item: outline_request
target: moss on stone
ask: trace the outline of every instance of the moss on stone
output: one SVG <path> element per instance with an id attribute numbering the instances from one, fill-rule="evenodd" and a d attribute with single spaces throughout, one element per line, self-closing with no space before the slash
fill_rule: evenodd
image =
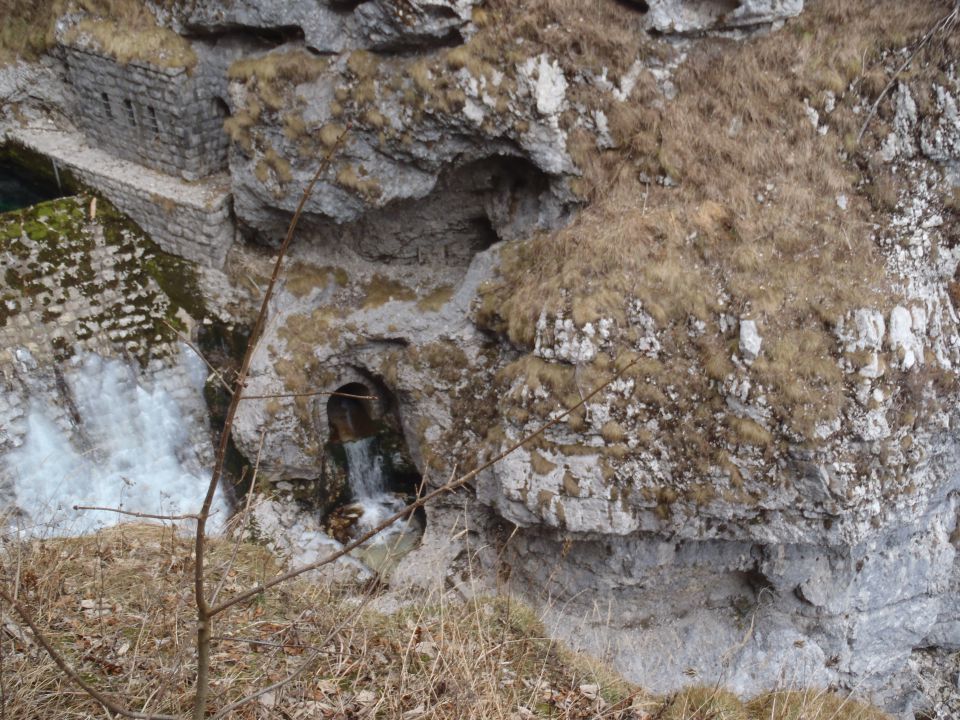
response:
<path id="1" fill-rule="evenodd" d="M 95 342 L 95 335 L 141 360 L 166 352 L 177 335 L 170 325 L 179 325 L 178 313 L 181 308 L 194 317 L 203 318 L 208 312 L 191 262 L 161 252 L 140 230 L 105 199 L 97 198 L 95 220 L 89 217 L 92 204 L 90 196 L 74 196 L 42 203 L 29 208 L 0 215 L 0 261 L 5 281 L 2 325 L 8 325 L 11 317 L 27 312 L 39 322 L 55 326 L 63 339 L 53 347 L 57 357 L 70 356 L 76 343 Z M 64 308 L 69 305 L 78 308 L 68 315 Z M 11 335 L 8 342 L 16 343 L 18 335 Z"/>

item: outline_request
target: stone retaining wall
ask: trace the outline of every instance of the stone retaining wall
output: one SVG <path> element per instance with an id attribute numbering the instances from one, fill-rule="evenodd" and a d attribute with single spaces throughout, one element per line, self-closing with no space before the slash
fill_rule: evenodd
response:
<path id="1" fill-rule="evenodd" d="M 216 175 L 199 182 L 190 183 L 149 169 L 130 161 L 118 159 L 109 153 L 89 145 L 81 134 L 64 131 L 18 128 L 7 133 L 10 139 L 52 159 L 86 185 L 101 192 L 119 209 L 134 221 L 166 252 L 212 267 L 221 268 L 234 238 L 235 226 L 232 217 L 232 197 L 230 193 L 229 178 L 225 175 Z"/>
<path id="2" fill-rule="evenodd" d="M 216 268 L 222 267 L 234 236 L 230 196 L 226 193 L 211 208 L 183 205 L 169 198 L 106 176 L 70 166 L 82 182 L 100 191 L 115 205 L 133 220 L 166 252 Z"/>

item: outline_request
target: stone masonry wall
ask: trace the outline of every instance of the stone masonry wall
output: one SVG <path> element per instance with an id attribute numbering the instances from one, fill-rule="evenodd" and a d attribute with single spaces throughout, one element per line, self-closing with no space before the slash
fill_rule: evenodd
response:
<path id="1" fill-rule="evenodd" d="M 115 157 L 108 152 L 89 145 L 82 135 L 72 132 L 19 128 L 8 133 L 9 138 L 53 159 L 84 183 L 103 193 L 114 205 L 138 224 L 164 251 L 216 268 L 222 267 L 234 237 L 234 228 L 229 180 L 225 175 L 213 176 L 203 181 L 190 183 Z"/>
<path id="2" fill-rule="evenodd" d="M 115 205 L 133 220 L 166 252 L 216 268 L 222 268 L 234 235 L 234 228 L 231 218 L 230 194 L 225 193 L 210 207 L 185 205 L 141 187 L 135 186 L 118 179 L 69 166 L 83 182 L 100 191 Z"/>
<path id="3" fill-rule="evenodd" d="M 225 78 L 204 71 L 200 68 L 190 71 L 183 68 L 162 68 L 135 62 L 123 64 L 85 49 L 64 46 L 63 50 L 68 72 L 68 80 L 74 89 L 75 120 L 93 142 L 118 155 L 169 174 L 194 180 L 224 169 L 227 163 L 228 137 L 222 128 L 227 108 L 220 99 L 225 93 Z"/>

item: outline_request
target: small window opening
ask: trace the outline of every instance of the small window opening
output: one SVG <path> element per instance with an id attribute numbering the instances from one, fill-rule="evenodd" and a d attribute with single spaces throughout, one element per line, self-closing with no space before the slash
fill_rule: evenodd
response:
<path id="1" fill-rule="evenodd" d="M 110 99 L 107 92 L 101 93 L 101 98 L 106 117 L 110 120 L 114 120 Z"/>
<path id="2" fill-rule="evenodd" d="M 124 102 L 124 106 L 126 110 L 128 121 L 131 127 L 137 127 L 137 122 L 135 110 L 131 100 L 125 98 Z"/>
<path id="3" fill-rule="evenodd" d="M 160 134 L 160 129 L 158 119 L 155 110 L 152 106 L 147 106 L 148 114 L 148 124 L 154 138 L 158 138 Z"/>

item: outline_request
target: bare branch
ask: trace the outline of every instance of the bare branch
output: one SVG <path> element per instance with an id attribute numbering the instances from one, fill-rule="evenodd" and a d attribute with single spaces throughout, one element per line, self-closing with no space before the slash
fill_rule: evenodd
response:
<path id="1" fill-rule="evenodd" d="M 232 396 L 234 390 L 223 377 L 220 371 L 215 367 L 212 364 L 195 345 L 174 326 L 165 319 L 161 321 L 169 328 L 177 334 L 178 338 L 188 346 L 205 364 L 217 378 L 225 391 Z"/>
<path id="2" fill-rule="evenodd" d="M 96 506 L 74 505 L 72 509 L 76 510 L 103 511 L 116 513 L 141 518 L 149 519 L 172 520 L 198 519 L 198 515 L 192 513 L 176 515 L 167 515 L 147 513 L 125 510 L 118 508 Z"/>
<path id="3" fill-rule="evenodd" d="M 527 443 L 564 419 L 571 413 L 584 405 L 601 392 L 625 372 L 639 362 L 639 357 L 617 371 L 608 379 L 589 393 L 580 401 L 477 468 L 456 479 L 450 481 L 429 493 L 387 518 L 374 528 L 330 555 L 318 561 L 295 568 L 212 607 L 208 612 L 211 618 L 232 606 L 302 574 L 329 564 L 346 555 L 382 531 L 439 496 L 453 491 L 465 485 L 479 474 L 502 460 Z"/>
<path id="4" fill-rule="evenodd" d="M 271 277 L 263 296 L 260 308 L 235 380 L 234 392 L 227 410 L 216 454 L 214 467 L 197 522 L 195 546 L 194 594 L 197 607 L 197 675 L 193 714 L 194 720 L 205 720 L 209 687 L 210 638 L 213 614 L 206 596 L 204 559 L 206 536 L 206 524 L 222 474 L 234 421 L 242 394 L 249 374 L 251 361 L 266 322 L 270 301 L 279 278 L 284 259 L 293 239 L 300 218 L 306 204 L 322 174 L 329 166 L 334 155 L 342 145 L 352 125 L 348 123 L 335 142 L 328 150 L 312 178 L 302 194 L 278 253 Z"/>
<path id="5" fill-rule="evenodd" d="M 99 691 L 83 679 L 54 647 L 35 624 L 25 607 L 12 597 L 4 587 L 0 586 L 0 595 L 17 613 L 30 629 L 35 641 L 40 645 L 53 661 L 68 678 L 88 695 L 103 706 L 108 712 L 138 720 L 181 720 L 173 716 L 138 712 L 127 709 L 115 699 Z"/>
<path id="6" fill-rule="evenodd" d="M 263 444 L 266 433 L 266 428 L 261 434 L 250 487 L 247 493 L 247 500 L 243 512 L 243 523 L 237 534 L 230 558 L 223 571 L 221 579 L 211 597 L 211 603 L 215 603 L 225 583 L 234 563 L 247 528 L 249 524 L 250 516 L 249 512 L 257 479 Z M 241 484 L 243 479 L 243 475 L 241 475 Z M 244 474 L 247 468 L 244 467 Z"/>

